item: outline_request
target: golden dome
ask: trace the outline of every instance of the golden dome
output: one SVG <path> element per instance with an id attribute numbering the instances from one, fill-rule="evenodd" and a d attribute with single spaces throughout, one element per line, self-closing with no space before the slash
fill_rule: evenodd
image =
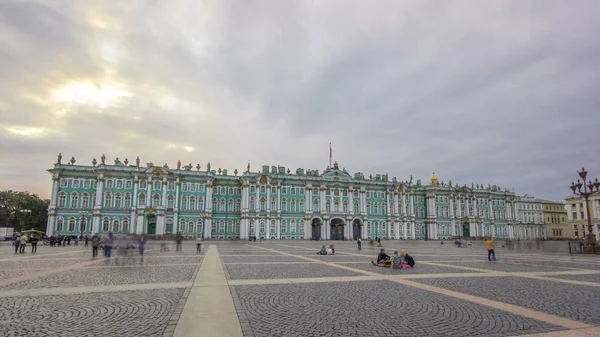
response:
<path id="1" fill-rule="evenodd" d="M 432 186 L 433 185 L 437 185 L 438 183 L 438 179 L 435 175 L 435 172 L 432 172 L 432 176 L 430 180 Z"/>

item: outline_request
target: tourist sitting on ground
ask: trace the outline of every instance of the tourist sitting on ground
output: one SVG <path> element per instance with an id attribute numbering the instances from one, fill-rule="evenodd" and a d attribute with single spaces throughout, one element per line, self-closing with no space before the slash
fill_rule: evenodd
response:
<path id="1" fill-rule="evenodd" d="M 460 240 L 456 240 L 455 243 L 456 247 L 459 248 L 460 248 L 461 244 L 461 241 Z"/>
<path id="2" fill-rule="evenodd" d="M 316 253 L 319 255 L 327 255 L 328 251 L 327 253 L 327 249 L 325 245 L 323 245 L 320 251 Z"/>
<path id="3" fill-rule="evenodd" d="M 408 254 L 403 250 L 402 250 L 400 255 L 404 261 L 402 267 L 405 268 L 411 268 L 415 266 L 415 261 L 413 257 Z"/>
<path id="4" fill-rule="evenodd" d="M 394 255 L 392 256 L 392 260 L 391 267 L 394 269 L 401 269 L 404 260 L 403 259 L 398 253 L 398 251 L 394 251 Z"/>
<path id="5" fill-rule="evenodd" d="M 334 245 L 330 245 L 328 249 L 327 248 L 327 253 L 328 255 L 332 255 L 336 252 L 335 251 Z"/>
<path id="6" fill-rule="evenodd" d="M 381 249 L 379 255 L 378 253 L 377 262 L 376 264 L 374 261 L 371 261 L 373 265 L 379 266 L 382 267 L 389 267 L 391 264 L 390 256 L 386 254 L 384 249 Z"/>

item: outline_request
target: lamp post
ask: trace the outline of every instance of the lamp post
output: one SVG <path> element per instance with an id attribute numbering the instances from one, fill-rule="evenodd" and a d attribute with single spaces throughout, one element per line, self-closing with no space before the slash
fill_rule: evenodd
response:
<path id="1" fill-rule="evenodd" d="M 18 211 L 25 217 L 31 215 L 31 210 L 29 209 L 22 209 Z M 24 221 L 22 219 L 21 224 L 21 232 L 23 229 L 23 227 L 25 227 Z M 14 225 L 13 227 L 13 233 L 15 230 Z"/>
<path id="2" fill-rule="evenodd" d="M 597 178 L 592 182 L 591 180 L 586 184 L 587 171 L 582 167 L 582 171 L 578 171 L 579 179 L 578 178 L 577 183 L 573 182 L 570 187 L 574 194 L 583 197 L 585 201 L 585 205 L 586 209 L 587 217 L 588 234 L 586 236 L 586 240 L 588 245 L 596 245 L 596 239 L 593 233 L 588 200 L 589 196 L 600 191 L 600 183 Z M 584 189 L 582 192 L 581 190 L 582 185 Z M 580 181 L 583 180 L 583 183 Z"/>
<path id="3" fill-rule="evenodd" d="M 80 211 L 79 214 L 81 216 L 80 229 L 81 233 L 81 237 L 83 237 L 84 231 L 85 230 L 84 225 L 86 224 L 86 220 L 85 216 L 86 216 L 90 213 L 87 211 Z"/>

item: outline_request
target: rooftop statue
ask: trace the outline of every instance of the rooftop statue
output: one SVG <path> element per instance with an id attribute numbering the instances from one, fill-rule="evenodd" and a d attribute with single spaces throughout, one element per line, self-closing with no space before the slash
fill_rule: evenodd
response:
<path id="1" fill-rule="evenodd" d="M 208 162 L 207 167 L 207 172 L 210 172 L 211 170 L 211 166 L 210 162 Z"/>
<path id="2" fill-rule="evenodd" d="M 70 161 L 71 165 L 75 164 L 76 161 L 74 157 L 72 157 Z"/>
<path id="3" fill-rule="evenodd" d="M 62 154 L 60 153 L 58 154 L 57 163 L 60 164 L 61 164 L 62 158 Z"/>
<path id="4" fill-rule="evenodd" d="M 136 159 L 136 167 L 139 167 L 140 165 L 140 160 L 139 155 Z"/>
<path id="5" fill-rule="evenodd" d="M 178 160 L 177 165 L 177 170 L 180 170 L 181 168 L 181 162 L 182 161 Z"/>
<path id="6" fill-rule="evenodd" d="M 121 166 L 122 164 L 118 157 L 114 160 L 114 165 L 117 166 Z"/>
<path id="7" fill-rule="evenodd" d="M 196 166 L 197 171 L 199 171 L 201 167 L 200 163 L 199 165 L 198 163 Z"/>
<path id="8" fill-rule="evenodd" d="M 250 172 L 250 163 L 248 163 L 247 168 L 247 172 Z"/>
<path id="9" fill-rule="evenodd" d="M 92 161 L 92 165 L 95 167 L 97 163 L 97 160 L 94 158 Z"/>
<path id="10" fill-rule="evenodd" d="M 124 162 L 125 165 L 127 166 L 129 163 L 128 159 L 126 158 Z"/>

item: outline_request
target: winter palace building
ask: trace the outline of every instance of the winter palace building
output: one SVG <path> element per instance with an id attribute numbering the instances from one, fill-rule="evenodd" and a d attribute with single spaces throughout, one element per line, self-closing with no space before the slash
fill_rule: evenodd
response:
<path id="1" fill-rule="evenodd" d="M 50 171 L 53 182 L 47 229 L 47 235 L 62 234 L 89 235 L 94 233 L 137 234 L 173 234 L 179 232 L 191 236 L 201 235 L 205 238 L 230 239 L 255 237 L 266 239 L 322 239 L 337 240 L 379 237 L 393 239 L 448 239 L 454 237 L 473 237 L 492 236 L 501 238 L 532 239 L 544 236 L 544 225 L 522 224 L 517 213 L 518 197 L 512 192 L 494 185 L 470 184 L 461 186 L 440 182 L 434 174 L 426 185 L 419 180 L 399 181 L 386 175 L 365 176 L 361 173 L 350 174 L 336 163 L 324 171 L 297 169 L 294 173 L 282 166 L 263 166 L 260 172 L 252 172 L 249 165 L 244 173 L 224 169 L 212 170 L 209 162 L 205 169 L 191 164 L 182 167 L 180 161 L 174 169 L 149 163 L 142 167 L 138 158 L 135 163 L 122 162 L 117 158 L 113 164 L 106 163 L 104 154 L 99 163 L 94 159 L 91 165 L 78 165 L 73 157 L 68 163 L 62 163 L 60 154 L 58 160 Z"/>

